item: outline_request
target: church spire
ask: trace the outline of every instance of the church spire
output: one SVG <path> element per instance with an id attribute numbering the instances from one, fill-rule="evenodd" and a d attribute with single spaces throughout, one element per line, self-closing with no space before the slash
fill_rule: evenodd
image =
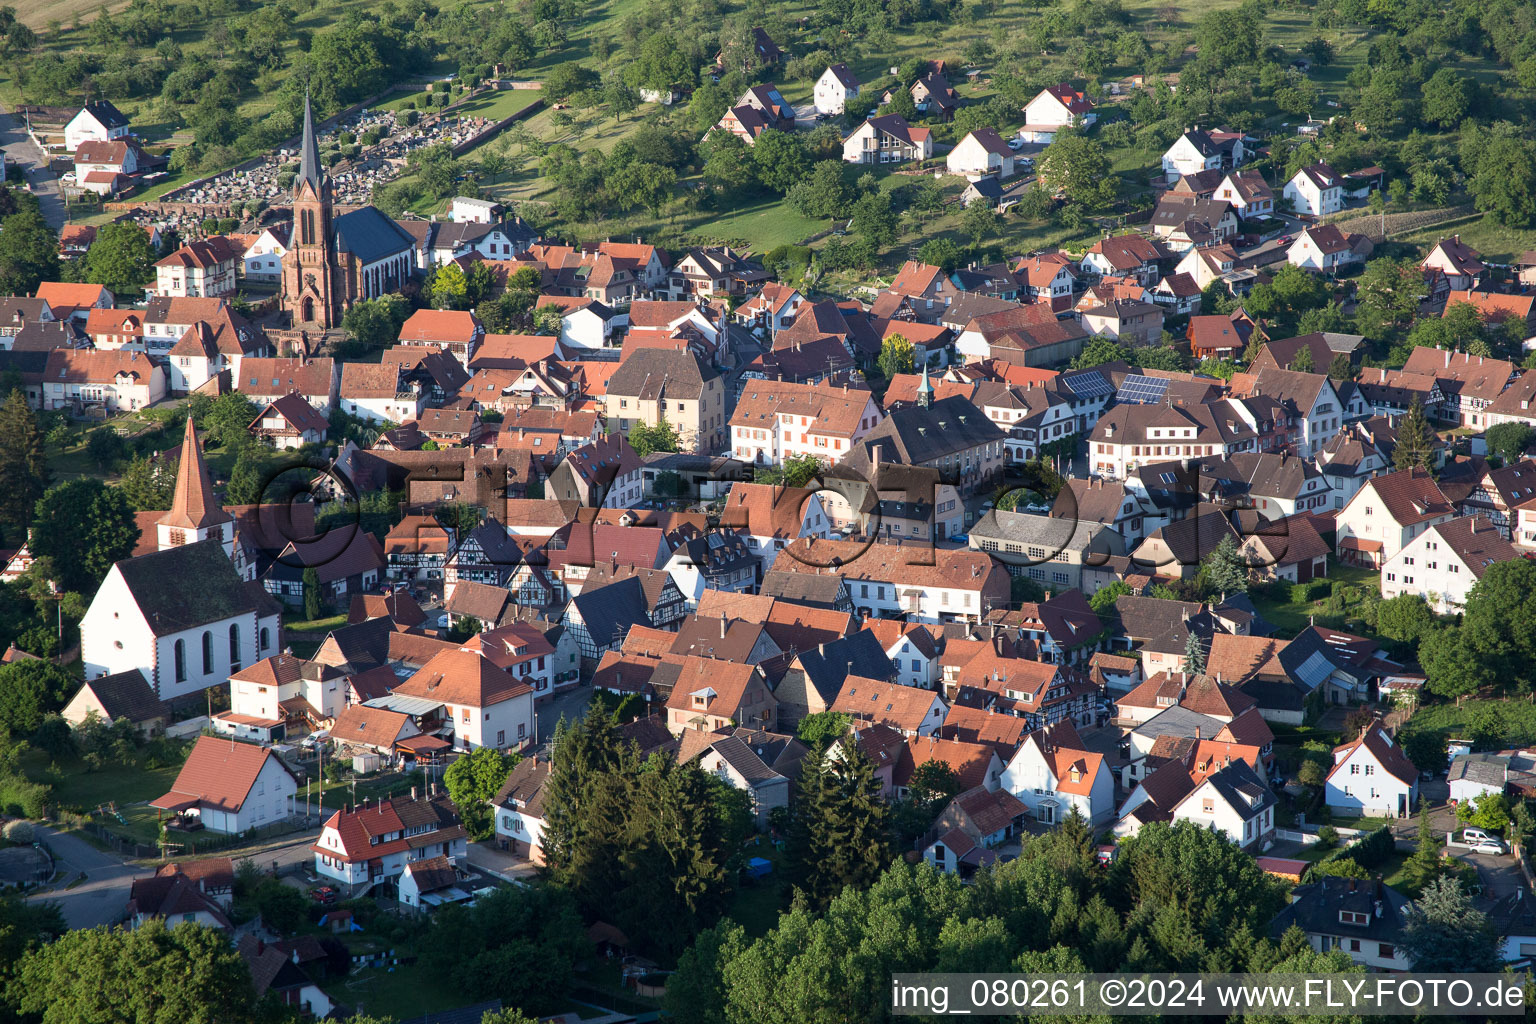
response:
<path id="1" fill-rule="evenodd" d="M 199 447 L 192 418 L 188 415 L 180 456 L 179 468 L 171 511 L 159 521 L 159 525 L 179 530 L 206 531 L 232 521 L 232 516 L 215 500 L 209 472 Z"/>
<path id="2" fill-rule="evenodd" d="M 930 406 L 934 393 L 934 389 L 929 379 L 928 366 L 926 360 L 923 366 L 921 380 L 917 395 L 918 406 L 925 407 Z"/>
<path id="3" fill-rule="evenodd" d="M 318 195 L 321 184 L 321 168 L 318 152 L 318 147 L 314 130 L 310 97 L 307 87 L 304 102 L 304 117 L 300 148 L 300 167 L 295 183 L 295 190 L 301 183 L 308 182 Z"/>

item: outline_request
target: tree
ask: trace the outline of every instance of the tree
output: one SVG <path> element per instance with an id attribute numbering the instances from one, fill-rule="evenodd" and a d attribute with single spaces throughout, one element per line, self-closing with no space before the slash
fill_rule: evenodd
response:
<path id="1" fill-rule="evenodd" d="M 800 720 L 796 730 L 796 737 L 815 754 L 821 753 L 833 742 L 846 734 L 851 724 L 851 717 L 844 713 L 827 711 L 808 715 Z"/>
<path id="2" fill-rule="evenodd" d="M 10 993 L 17 1009 L 45 1024 L 75 1024 L 86 1021 L 184 1021 L 190 1024 L 245 1024 L 259 1020 L 248 968 L 239 953 L 219 930 L 183 922 L 172 929 L 156 918 L 133 930 L 104 928 L 69 931 L 47 945 L 36 948 L 22 957 Z"/>
<path id="3" fill-rule="evenodd" d="M 4 218 L 0 223 L 0 295 L 33 295 L 39 282 L 59 279 L 60 269 L 57 237 L 36 209 L 35 204 Z"/>
<path id="4" fill-rule="evenodd" d="M 1338 353 L 1331 361 L 1327 370 L 1327 375 L 1331 380 L 1338 381 L 1352 380 L 1355 375 L 1354 367 L 1348 354 Z"/>
<path id="5" fill-rule="evenodd" d="M 444 772 L 443 781 L 462 819 L 470 841 L 479 842 L 494 837 L 494 812 L 490 802 L 521 758 L 516 755 L 507 755 L 493 747 L 479 747 L 455 760 Z"/>
<path id="6" fill-rule="evenodd" d="M 243 442 L 249 437 L 248 428 L 260 411 L 252 401 L 239 391 L 230 391 L 214 399 L 202 420 L 208 439 L 215 444 L 226 446 L 232 442 Z"/>
<path id="7" fill-rule="evenodd" d="M 1426 687 L 1430 692 L 1446 698 L 1458 698 L 1474 693 L 1491 680 L 1487 667 L 1477 661 L 1471 646 L 1462 630 L 1443 626 L 1431 630 L 1421 635 L 1418 652 L 1419 659 L 1427 678 Z"/>
<path id="8" fill-rule="evenodd" d="M 1412 762 L 1422 771 L 1440 772 L 1446 769 L 1448 757 L 1446 738 L 1439 734 L 1426 729 L 1421 729 L 1406 733 L 1402 740 L 1404 751 Z"/>
<path id="9" fill-rule="evenodd" d="M 78 687 L 78 682 L 62 668 L 47 659 L 21 659 L 11 663 L 0 665 L 0 724 L 14 737 L 28 736 L 41 725 L 46 716 L 60 710 Z"/>
<path id="10" fill-rule="evenodd" d="M 1420 296 L 1423 291 L 1423 275 L 1414 259 L 1397 260 L 1382 257 L 1369 262 L 1356 284 L 1357 299 L 1356 320 L 1361 333 L 1374 340 L 1391 340 L 1400 329 L 1413 321 L 1417 314 Z"/>
<path id="11" fill-rule="evenodd" d="M 1377 631 L 1388 638 L 1396 641 L 1410 649 L 1416 648 L 1421 638 L 1436 626 L 1434 615 L 1421 595 L 1405 593 L 1382 601 L 1377 606 Z"/>
<path id="12" fill-rule="evenodd" d="M 781 463 L 782 485 L 788 487 L 807 487 L 820 476 L 823 469 L 822 463 L 813 455 L 789 456 Z"/>
<path id="13" fill-rule="evenodd" d="M 654 426 L 638 422 L 630 428 L 627 436 L 630 444 L 641 457 L 657 452 L 678 452 L 681 447 L 681 440 L 675 427 L 664 418 Z"/>
<path id="14" fill-rule="evenodd" d="M 952 271 L 961 261 L 962 253 L 958 246 L 949 238 L 940 237 L 928 241 L 919 248 L 917 255 L 920 262 L 938 267 L 946 273 Z"/>
<path id="15" fill-rule="evenodd" d="M 1289 369 L 1296 372 L 1314 373 L 1315 369 L 1311 350 L 1307 347 L 1301 347 L 1291 361 Z"/>
<path id="16" fill-rule="evenodd" d="M 881 374 L 888 381 L 892 380 L 897 374 L 914 372 L 914 349 L 912 343 L 901 334 L 893 334 L 883 340 L 877 362 Z"/>
<path id="17" fill-rule="evenodd" d="M 385 295 L 374 299 L 359 301 L 348 308 L 343 315 L 342 328 L 350 336 L 346 354 L 354 358 L 365 353 L 390 347 L 398 339 L 401 327 L 411 311 L 408 302 L 400 295 Z"/>
<path id="18" fill-rule="evenodd" d="M 576 93 L 597 88 L 601 84 L 598 73 L 573 61 L 568 61 L 551 67 L 543 76 L 543 92 L 554 100 L 564 100 Z"/>
<path id="19" fill-rule="evenodd" d="M 795 185 L 806 179 L 810 172 L 810 159 L 803 143 L 796 134 L 767 129 L 758 136 L 750 150 L 752 164 L 757 178 L 764 187 L 784 195 L 788 194 Z"/>
<path id="20" fill-rule="evenodd" d="M 1503 793 L 1484 793 L 1471 800 L 1463 800 L 1456 808 L 1457 821 L 1481 828 L 1493 835 L 1502 833 L 1509 824 L 1509 802 Z"/>
<path id="21" fill-rule="evenodd" d="M 987 201 L 975 201 L 966 206 L 962 215 L 961 228 L 972 239 L 973 247 L 979 247 L 984 240 L 997 234 L 1001 228 L 1002 220 L 1000 216 Z"/>
<path id="22" fill-rule="evenodd" d="M 262 457 L 260 448 L 252 440 L 241 449 L 231 470 L 230 478 L 225 487 L 225 499 L 230 504 L 262 504 L 269 481 L 266 476 L 265 461 Z"/>
<path id="23" fill-rule="evenodd" d="M 1125 360 L 1129 357 L 1127 350 L 1116 342 L 1103 337 L 1093 337 L 1088 340 L 1079 354 L 1071 363 L 1073 369 L 1082 369 L 1098 366 L 1105 363 Z"/>
<path id="24" fill-rule="evenodd" d="M 1189 675 L 1194 676 L 1204 674 L 1206 665 L 1206 655 L 1205 648 L 1196 632 L 1190 629 L 1186 638 L 1182 670 Z"/>
<path id="25" fill-rule="evenodd" d="M 321 585 L 317 569 L 312 566 L 305 568 L 302 574 L 302 584 L 305 618 L 311 622 L 321 618 L 324 609 Z"/>
<path id="26" fill-rule="evenodd" d="M 1431 465 L 1436 438 L 1428 423 L 1421 403 L 1416 395 L 1398 426 L 1398 438 L 1393 454 L 1394 467 L 1399 470 L 1414 468 L 1428 469 Z"/>
<path id="27" fill-rule="evenodd" d="M 1417 838 L 1414 852 L 1410 856 L 1406 865 L 1421 890 L 1438 875 L 1440 866 L 1439 841 L 1430 819 L 1427 801 L 1421 801 L 1417 819 Z M 1442 745 L 1441 754 L 1441 767 L 1444 763 L 1444 750 Z M 1415 764 L 1420 765 L 1416 759 Z"/>
<path id="28" fill-rule="evenodd" d="M 665 1002 L 668 1017 L 677 1024 L 715 1024 L 724 1019 L 726 992 L 723 975 L 725 965 L 739 959 L 748 943 L 743 928 L 734 922 L 725 921 L 715 927 L 701 932 L 694 942 L 679 958 L 676 972 L 668 980 Z"/>
<path id="29" fill-rule="evenodd" d="M 1474 907 L 1472 901 L 1455 878 L 1441 877 L 1429 883 L 1418 898 L 1407 908 L 1399 945 L 1412 961 L 1416 972 L 1495 972 L 1503 966 L 1498 937 L 1485 915 Z"/>
<path id="30" fill-rule="evenodd" d="M 931 758 L 915 768 L 909 781 L 908 790 L 913 799 L 930 802 L 947 801 L 959 793 L 959 781 L 954 771 L 947 762 Z"/>
<path id="31" fill-rule="evenodd" d="M 542 335 L 559 335 L 563 328 L 564 311 L 561 306 L 551 303 L 534 309 L 532 321 L 535 332 Z"/>
<path id="32" fill-rule="evenodd" d="M 1096 591 L 1090 599 L 1090 607 L 1102 618 L 1110 615 L 1118 597 L 1133 594 L 1132 588 L 1122 580 L 1118 580 Z"/>
<path id="33" fill-rule="evenodd" d="M 872 763 L 855 747 L 843 746 L 837 756 L 807 757 L 802 764 L 798 803 L 793 804 L 788 853 L 790 876 L 806 895 L 812 906 L 825 907 L 843 889 L 869 887 L 890 862 L 888 807 L 880 796 L 881 784 L 875 777 Z"/>
<path id="34" fill-rule="evenodd" d="M 1536 565 L 1523 558 L 1488 565 L 1468 596 L 1460 631 L 1479 663 L 1486 666 L 1502 685 L 1523 692 L 1530 692 L 1536 672 L 1536 625 L 1525 618 L 1536 610 L 1536 595 L 1528 590 L 1536 579 Z"/>
<path id="35" fill-rule="evenodd" d="M 1450 68 L 1440 68 L 1422 85 L 1421 110 L 1425 118 L 1445 129 L 1453 129 L 1460 125 L 1467 113 L 1472 99 L 1471 83 Z"/>
<path id="36" fill-rule="evenodd" d="M 834 219 L 846 215 L 852 196 L 847 181 L 846 164 L 840 160 L 821 160 L 814 165 L 808 178 L 801 181 L 790 190 L 789 197 L 791 204 L 805 216 L 818 219 Z"/>
<path id="37" fill-rule="evenodd" d="M 468 303 L 468 280 L 462 268 L 457 263 L 449 262 L 438 267 L 429 275 L 428 288 L 433 306 L 439 309 L 463 309 Z"/>
<path id="38" fill-rule="evenodd" d="M 854 231 L 877 250 L 892 244 L 896 240 L 897 219 L 888 193 L 877 191 L 865 194 L 855 202 L 851 218 Z"/>
<path id="39" fill-rule="evenodd" d="M 1528 424 L 1518 421 L 1510 421 L 1498 424 L 1488 429 L 1485 436 L 1489 452 L 1499 457 L 1508 465 L 1521 460 L 1536 433 Z"/>
<path id="40" fill-rule="evenodd" d="M 37 502 L 45 491 L 49 477 L 43 438 L 34 415 L 28 406 L 24 392 L 18 388 L 11 392 L 0 409 L 0 479 L 6 482 L 0 490 L 0 524 L 9 532 L 20 532 L 31 522 Z"/>
<path id="41" fill-rule="evenodd" d="M 120 460 L 126 456 L 128 449 L 122 437 L 115 429 L 109 427 L 104 429 L 98 429 L 91 432 L 86 443 L 86 453 L 101 471 L 108 471 Z"/>
<path id="42" fill-rule="evenodd" d="M 156 256 L 148 231 L 132 221 L 122 221 L 101 226 L 83 261 L 83 274 L 85 281 L 103 286 L 117 294 L 136 292 L 154 280 Z"/>
<path id="43" fill-rule="evenodd" d="M 1114 200 L 1116 178 L 1112 173 L 1110 163 L 1099 144 L 1081 135 L 1060 135 L 1045 151 L 1039 162 L 1041 180 L 1062 189 L 1070 201 L 1090 210 L 1100 209 Z"/>
<path id="44" fill-rule="evenodd" d="M 1489 214 L 1498 222 L 1511 227 L 1528 227 L 1536 215 L 1536 147 L 1527 139 L 1504 136 L 1492 140 L 1484 150 L 1468 183 L 1468 188 L 1474 198 L 1476 208 Z M 0 267 L 5 260 L 0 255 Z"/>
<path id="45" fill-rule="evenodd" d="M 1235 539 L 1228 533 L 1204 559 L 1202 569 L 1208 581 L 1223 597 L 1236 593 L 1246 593 L 1248 586 L 1247 565 Z"/>
<path id="46" fill-rule="evenodd" d="M 36 511 L 39 523 L 32 535 L 32 551 L 37 557 L 51 559 L 58 583 L 63 590 L 92 593 L 114 563 L 132 554 L 139 533 L 130 504 L 122 491 L 93 478 L 80 478 L 53 487 L 38 501 Z"/>

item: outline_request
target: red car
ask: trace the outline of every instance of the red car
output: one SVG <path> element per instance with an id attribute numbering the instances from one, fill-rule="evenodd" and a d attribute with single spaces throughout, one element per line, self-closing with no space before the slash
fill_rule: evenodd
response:
<path id="1" fill-rule="evenodd" d="M 334 887 L 327 886 L 315 887 L 308 892 L 311 899 L 323 905 L 329 905 L 337 902 L 339 894 Z"/>

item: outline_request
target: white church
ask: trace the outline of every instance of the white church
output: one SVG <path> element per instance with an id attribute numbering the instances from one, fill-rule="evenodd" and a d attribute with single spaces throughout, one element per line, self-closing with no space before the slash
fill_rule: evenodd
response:
<path id="1" fill-rule="evenodd" d="M 81 622 L 82 654 L 87 680 L 138 668 L 161 700 L 174 700 L 227 682 L 231 673 L 280 651 L 280 607 L 236 566 L 237 544 L 234 519 L 214 498 L 211 481 L 189 416 L 182 446 L 172 509 L 156 523 L 158 550 L 113 564 Z"/>

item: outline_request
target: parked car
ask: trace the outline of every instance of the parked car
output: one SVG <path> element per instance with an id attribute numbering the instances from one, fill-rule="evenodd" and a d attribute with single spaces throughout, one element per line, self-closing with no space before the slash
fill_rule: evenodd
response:
<path id="1" fill-rule="evenodd" d="M 332 886 L 321 886 L 309 890 L 309 896 L 313 901 L 328 906 L 337 902 L 339 898 L 339 892 Z"/>
<path id="2" fill-rule="evenodd" d="M 1495 838 L 1482 829 L 1474 827 L 1469 827 L 1464 829 L 1463 834 L 1463 842 L 1471 844 L 1479 841 L 1490 840 Z"/>
<path id="3" fill-rule="evenodd" d="M 1024 142 L 1022 139 L 1016 138 L 1008 139 L 1007 146 L 1012 150 L 1017 151 L 1023 148 Z"/>
<path id="4" fill-rule="evenodd" d="M 1475 841 L 1470 845 L 1473 852 L 1489 855 L 1504 855 L 1507 851 L 1505 845 L 1501 840 L 1486 838 Z"/>

